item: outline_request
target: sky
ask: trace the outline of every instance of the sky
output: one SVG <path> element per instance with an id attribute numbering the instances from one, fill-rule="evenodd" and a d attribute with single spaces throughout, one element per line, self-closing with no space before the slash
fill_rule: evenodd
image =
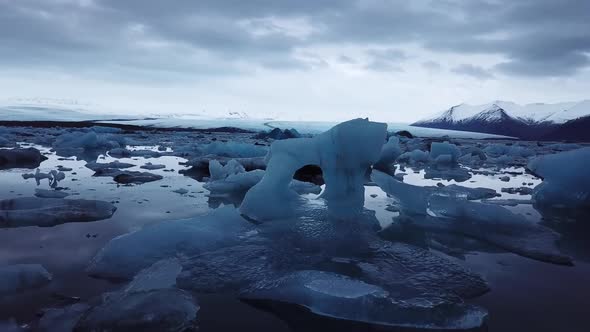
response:
<path id="1" fill-rule="evenodd" d="M 75 100 L 107 110 L 132 114 L 204 114 L 208 116 L 223 116 L 231 112 L 244 112 L 251 117 L 296 120 L 344 120 L 356 117 L 392 122 L 412 122 L 462 103 L 481 104 L 496 100 L 509 100 L 519 103 L 576 101 L 590 98 L 590 0 L 582 0 L 177 0 L 0 0 L 0 100 L 36 97 Z"/>

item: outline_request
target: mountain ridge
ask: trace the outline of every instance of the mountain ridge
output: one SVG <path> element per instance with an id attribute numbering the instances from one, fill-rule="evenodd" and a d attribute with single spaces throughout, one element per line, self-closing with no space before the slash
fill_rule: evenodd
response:
<path id="1" fill-rule="evenodd" d="M 559 129 L 563 127 L 574 128 L 581 128 L 576 122 L 587 122 L 590 117 L 590 100 L 584 100 L 577 102 L 570 102 L 551 104 L 537 103 L 522 105 L 507 101 L 496 101 L 481 105 L 458 104 L 432 117 L 415 122 L 412 126 L 432 128 L 471 131 L 517 137 L 524 139 L 532 139 L 575 140 L 588 141 L 587 134 L 581 130 L 577 129 L 579 135 Z"/>

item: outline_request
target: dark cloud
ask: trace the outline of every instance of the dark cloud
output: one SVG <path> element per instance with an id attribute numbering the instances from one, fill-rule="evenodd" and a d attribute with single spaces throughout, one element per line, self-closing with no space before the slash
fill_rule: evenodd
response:
<path id="1" fill-rule="evenodd" d="M 369 58 L 369 60 L 365 68 L 370 70 L 377 71 L 398 71 L 396 72 L 403 71 L 401 63 L 409 57 L 402 51 L 397 49 L 369 49 L 366 53 Z"/>
<path id="2" fill-rule="evenodd" d="M 399 70 L 407 57 L 396 45 L 410 43 L 435 51 L 471 54 L 492 54 L 506 59 L 492 69 L 507 75 L 542 76 L 570 75 L 589 65 L 590 43 L 590 1 L 582 0 L 422 0 L 412 1 L 390 0 L 281 0 L 179 0 L 173 1 L 147 0 L 0 0 L 0 66 L 45 66 L 67 68 L 116 66 L 147 70 L 187 72 L 201 74 L 216 72 L 211 68 L 219 68 L 220 72 L 241 73 L 247 67 L 259 66 L 279 70 L 293 69 L 304 70 L 318 66 L 296 55 L 298 50 L 321 45 L 344 45 L 373 49 L 366 53 L 370 58 L 367 68 L 375 70 Z M 482 78 L 493 73 L 463 66 L 453 71 Z"/>
<path id="3" fill-rule="evenodd" d="M 453 68 L 451 71 L 458 74 L 470 76 L 481 80 L 484 80 L 493 78 L 493 75 L 487 70 L 481 67 L 470 64 L 463 64 Z"/>

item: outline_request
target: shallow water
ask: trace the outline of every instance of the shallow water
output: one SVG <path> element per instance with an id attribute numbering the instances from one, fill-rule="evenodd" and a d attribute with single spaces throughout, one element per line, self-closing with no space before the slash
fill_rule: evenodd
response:
<path id="1" fill-rule="evenodd" d="M 54 294 L 80 297 L 83 301 L 118 287 L 118 283 L 88 277 L 84 271 L 88 262 L 110 239 L 159 221 L 187 218 L 204 214 L 220 205 L 219 201 L 208 197 L 202 183 L 177 171 L 187 168 L 179 164 L 184 158 L 168 156 L 156 158 L 114 158 L 100 154 L 98 162 L 118 161 L 136 164 L 128 170 L 147 171 L 138 167 L 148 162 L 167 165 L 165 169 L 148 171 L 163 176 L 163 180 L 137 185 L 119 185 L 109 177 L 92 177 L 93 172 L 84 166 L 86 162 L 75 158 L 61 158 L 47 148 L 36 146 L 49 158 L 38 168 L 45 173 L 59 166 L 73 168 L 59 184 L 74 198 L 95 199 L 113 202 L 118 208 L 112 218 L 96 222 L 64 224 L 48 228 L 30 227 L 7 229 L 0 229 L 0 265 L 20 263 L 41 263 L 54 275 L 53 283 L 43 289 L 28 292 L 8 301 L 0 300 L 0 321 L 13 317 L 23 323 L 34 321 L 36 313 L 41 309 L 57 305 L 62 302 Z M 581 221 L 567 225 L 542 220 L 541 215 L 528 203 L 507 208 L 537 222 L 542 222 L 564 234 L 562 250 L 573 257 L 576 266 L 560 266 L 539 262 L 495 249 L 477 242 L 462 255 L 450 256 L 431 248 L 435 252 L 470 268 L 484 276 L 490 282 L 491 292 L 470 301 L 488 308 L 490 315 L 490 331 L 587 331 L 588 297 L 590 293 L 590 249 L 587 243 L 588 227 L 579 226 Z M 200 306 L 199 321 L 201 331 L 233 330 L 237 329 L 287 331 L 290 327 L 277 317 L 227 296 L 198 294 Z M 519 168 L 508 168 L 491 175 L 476 174 L 469 180 L 458 184 L 469 187 L 495 188 L 502 198 L 530 199 L 530 195 L 501 193 L 501 188 L 522 186 L 523 181 L 531 188 L 541 182 Z M 34 179 L 24 180 L 21 175 L 35 170 L 26 169 L 0 170 L 0 199 L 34 195 L 35 188 L 50 189 L 47 179 L 37 185 Z M 378 186 L 367 186 L 365 208 L 374 211 L 381 226 L 386 228 L 399 213 L 385 210 L 392 201 Z M 424 171 L 406 168 L 404 181 L 414 185 L 433 186 L 440 182 L 448 184 L 457 182 L 424 178 Z M 310 325 L 304 325 L 305 330 L 325 328 L 321 318 Z M 510 174 L 510 182 L 499 181 L 499 176 Z M 181 188 L 187 189 L 189 193 L 182 195 L 172 191 Z M 157 150 L 157 146 L 136 146 L 135 149 L 150 149 Z M 225 319 L 230 310 L 233 319 Z"/>

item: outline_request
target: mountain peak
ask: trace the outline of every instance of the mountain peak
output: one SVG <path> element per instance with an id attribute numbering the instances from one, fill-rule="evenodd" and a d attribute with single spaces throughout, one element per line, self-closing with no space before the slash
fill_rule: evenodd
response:
<path id="1" fill-rule="evenodd" d="M 590 118 L 590 100 L 585 100 L 578 102 L 569 102 L 549 104 L 543 103 L 534 103 L 522 105 L 508 101 L 496 100 L 489 103 L 480 105 L 459 104 L 435 116 L 413 123 L 417 126 L 448 129 L 477 131 L 519 137 L 525 136 L 530 137 L 536 135 L 535 131 L 545 131 L 573 121 Z"/>

